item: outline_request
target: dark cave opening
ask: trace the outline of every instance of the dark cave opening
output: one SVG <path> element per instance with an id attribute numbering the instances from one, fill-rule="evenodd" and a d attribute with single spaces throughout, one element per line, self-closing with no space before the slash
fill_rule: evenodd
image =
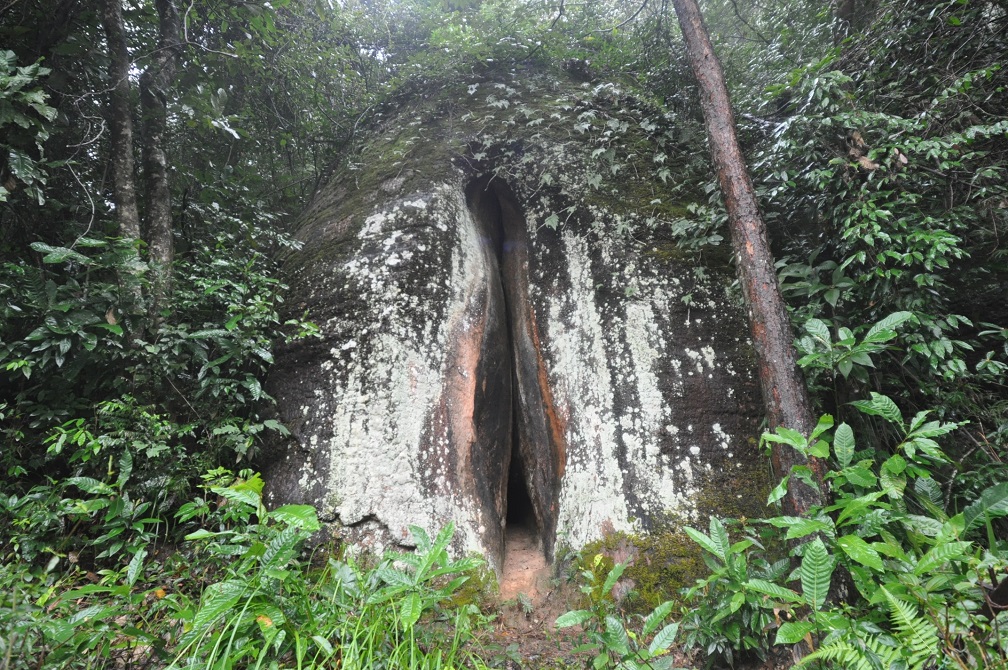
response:
<path id="1" fill-rule="evenodd" d="M 473 180 L 466 189 L 467 202 L 478 228 L 488 263 L 497 267 L 488 292 L 499 297 L 500 316 L 495 336 L 508 354 L 504 365 L 488 363 L 484 370 L 496 377 L 489 385 L 500 384 L 510 388 L 510 401 L 502 397 L 495 410 L 484 414 L 484 429 L 500 431 L 496 438 L 486 434 L 486 443 L 506 447 L 497 453 L 505 457 L 480 469 L 476 476 L 486 478 L 481 489 L 496 489 L 502 532 L 501 540 L 504 555 L 518 536 L 529 537 L 547 555 L 551 555 L 558 484 L 555 447 L 548 428 L 547 407 L 550 401 L 541 388 L 544 379 L 535 322 L 528 293 L 528 236 L 524 214 L 508 184 L 497 176 L 489 175 Z M 502 351 L 496 345 L 489 350 Z"/>
<path id="2" fill-rule="evenodd" d="M 536 520 L 532 501 L 528 489 L 525 468 L 517 442 L 517 428 L 513 435 L 512 452 L 507 477 L 506 510 L 506 530 L 524 529 L 538 536 L 539 526 Z M 505 532 L 505 544 L 508 536 Z"/>

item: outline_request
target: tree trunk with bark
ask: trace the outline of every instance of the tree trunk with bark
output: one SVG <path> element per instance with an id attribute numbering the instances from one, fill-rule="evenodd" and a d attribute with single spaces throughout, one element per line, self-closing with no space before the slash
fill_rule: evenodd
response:
<path id="1" fill-rule="evenodd" d="M 765 224 L 759 210 L 752 181 L 738 143 L 735 123 L 722 68 L 715 54 L 696 0 L 672 0 L 684 36 L 689 60 L 699 84 L 701 102 L 713 160 L 726 205 L 739 278 L 749 308 L 751 332 L 757 355 L 762 393 L 771 430 L 782 426 L 792 428 L 808 436 L 815 426 L 806 387 L 797 367 L 791 324 L 780 290 L 768 241 Z M 822 493 L 792 478 L 782 511 L 787 515 L 802 516 L 812 506 L 822 503 Z M 789 447 L 774 443 L 771 458 L 775 474 L 780 478 L 788 473 L 793 465 L 806 464 L 806 459 Z M 809 464 L 822 490 L 823 463 L 814 458 Z"/>
<path id="2" fill-rule="evenodd" d="M 131 94 L 129 75 L 130 62 L 123 22 L 121 0 L 104 0 L 102 11 L 103 26 L 106 36 L 109 60 L 108 70 L 110 85 L 107 113 L 107 119 L 110 131 L 110 158 L 116 219 L 118 226 L 118 235 L 130 243 L 135 251 L 135 256 L 119 271 L 119 283 L 123 294 L 129 303 L 126 312 L 141 312 L 145 309 L 139 275 L 134 270 L 139 264 L 139 254 L 138 245 L 141 238 L 141 227 L 136 192 L 135 165 L 133 150 L 133 132 Z"/>
<path id="3" fill-rule="evenodd" d="M 172 212 L 165 144 L 167 125 L 167 93 L 175 79 L 176 61 L 181 48 L 179 14 L 173 0 L 155 0 L 159 21 L 158 47 L 152 58 L 152 62 L 140 77 L 140 96 L 144 129 L 143 146 L 143 163 L 145 179 L 146 208 L 143 234 L 147 245 L 151 270 L 151 283 L 149 311 L 155 329 L 160 321 L 160 312 L 171 289 L 174 251 Z"/>

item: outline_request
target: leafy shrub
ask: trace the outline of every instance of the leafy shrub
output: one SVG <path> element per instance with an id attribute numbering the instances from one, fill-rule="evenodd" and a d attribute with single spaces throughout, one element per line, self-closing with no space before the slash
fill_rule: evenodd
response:
<path id="1" fill-rule="evenodd" d="M 1008 621 L 1008 613 L 992 606 L 987 594 L 1000 585 L 1008 568 L 1008 546 L 990 531 L 991 519 L 1008 514 L 1008 486 L 992 486 L 976 503 L 957 514 L 946 513 L 935 471 L 948 460 L 935 439 L 952 432 L 958 425 L 929 420 L 928 412 L 919 412 L 907 422 L 893 400 L 873 392 L 871 399 L 853 404 L 862 413 L 883 419 L 898 438 L 887 459 L 873 451 L 859 451 L 852 428 L 843 422 L 832 432 L 832 444 L 826 440 L 834 419 L 824 415 L 810 439 L 784 427 L 764 436 L 764 442 L 782 442 L 807 456 L 831 459 L 826 478 L 832 488 L 833 504 L 811 509 L 806 518 L 774 517 L 761 522 L 778 531 L 780 540 L 790 542 L 798 568 L 753 577 L 728 565 L 745 565 L 745 555 L 759 545 L 747 540 L 731 546 L 721 523 L 712 519 L 710 536 L 689 532 L 705 551 L 720 560 L 714 573 L 691 590 L 690 597 L 698 602 L 703 633 L 693 641 L 710 644 L 721 637 L 733 641 L 732 649 L 745 649 L 747 641 L 766 648 L 768 631 L 776 629 L 775 644 L 819 646 L 801 664 L 818 661 L 856 668 L 893 667 L 923 668 L 943 657 L 962 667 L 995 667 L 1008 649 L 1000 632 Z M 809 480 L 798 465 L 771 495 L 770 503 L 784 495 L 790 476 Z M 711 597 L 728 605 L 724 610 L 705 609 Z M 840 602 L 828 594 L 850 587 Z M 987 526 L 986 547 L 976 531 Z M 753 610 L 767 615 L 755 618 Z M 718 648 L 708 649 L 729 656 Z"/>
<path id="2" fill-rule="evenodd" d="M 580 625 L 586 641 L 574 651 L 594 653 L 591 665 L 596 670 L 607 668 L 623 668 L 634 670 L 670 668 L 673 660 L 668 653 L 679 628 L 678 622 L 664 623 L 675 606 L 673 601 L 665 601 L 646 616 L 635 616 L 639 621 L 639 630 L 630 627 L 619 614 L 611 594 L 627 566 L 619 562 L 600 576 L 599 569 L 605 560 L 601 554 L 597 554 L 590 565 L 580 572 L 581 590 L 588 604 L 587 608 L 569 611 L 557 619 L 556 626 L 562 628 Z"/>

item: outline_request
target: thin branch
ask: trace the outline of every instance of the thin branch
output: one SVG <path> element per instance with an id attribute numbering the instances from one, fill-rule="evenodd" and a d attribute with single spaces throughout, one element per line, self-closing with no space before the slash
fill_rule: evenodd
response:
<path id="1" fill-rule="evenodd" d="M 649 0 L 643 0 L 643 1 L 639 8 L 628 18 L 619 24 L 606 29 L 601 29 L 592 31 L 588 34 L 598 33 L 599 34 L 609 33 L 620 29 L 627 25 L 636 19 L 643 11 L 647 7 Z"/>

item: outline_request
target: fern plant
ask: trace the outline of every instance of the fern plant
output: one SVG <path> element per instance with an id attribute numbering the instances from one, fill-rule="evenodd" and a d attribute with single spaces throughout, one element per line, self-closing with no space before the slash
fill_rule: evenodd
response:
<path id="1" fill-rule="evenodd" d="M 792 543 L 792 554 L 799 567 L 784 578 L 759 579 L 720 565 L 712 565 L 712 576 L 697 583 L 689 595 L 713 596 L 714 606 L 706 611 L 700 600 L 701 625 L 726 628 L 725 620 L 744 626 L 744 635 L 734 638 L 734 649 L 743 650 L 742 641 L 776 627 L 775 644 L 803 644 L 813 651 L 802 663 L 859 668 L 929 668 L 938 657 L 958 667 L 1003 667 L 1008 642 L 1001 632 L 1008 623 L 1008 612 L 1000 612 L 986 600 L 1008 572 L 1008 547 L 990 531 L 990 520 L 1008 512 L 1008 486 L 996 485 L 987 489 L 976 503 L 957 515 L 946 512 L 936 475 L 948 460 L 936 441 L 958 426 L 933 420 L 923 411 L 906 420 L 891 398 L 872 392 L 870 399 L 852 403 L 860 412 L 883 420 L 899 438 L 888 455 L 859 451 L 853 430 L 845 422 L 834 428 L 832 417 L 824 416 L 809 438 L 785 428 L 764 436 L 764 442 L 782 442 L 805 455 L 830 459 L 826 479 L 832 486 L 833 504 L 811 509 L 805 518 L 779 516 L 764 520 L 780 541 Z M 760 606 L 787 616 L 756 628 L 737 615 L 750 593 L 761 594 Z M 690 535 L 709 554 L 721 557 L 728 542 L 716 520 L 712 520 L 710 537 L 691 530 Z M 841 567 L 854 591 L 845 594 L 846 603 L 828 600 L 834 568 Z M 792 477 L 809 480 L 802 468 L 796 467 L 769 496 L 771 504 L 782 498 Z M 752 543 L 736 545 L 743 555 L 758 550 Z M 986 548 L 980 541 L 983 526 L 988 529 Z M 732 564 L 745 565 L 745 560 L 732 556 Z M 732 594 L 728 601 L 718 593 Z"/>

